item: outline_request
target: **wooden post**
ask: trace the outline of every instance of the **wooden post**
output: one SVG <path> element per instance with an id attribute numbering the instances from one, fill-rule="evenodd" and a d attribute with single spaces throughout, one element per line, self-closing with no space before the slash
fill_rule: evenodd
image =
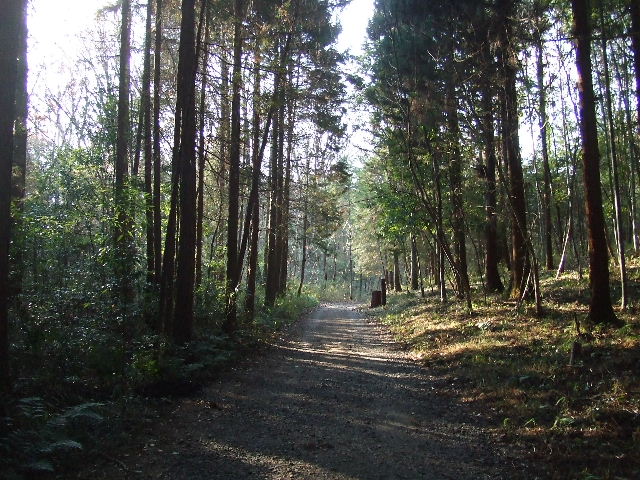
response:
<path id="1" fill-rule="evenodd" d="M 371 308 L 375 308 L 382 305 L 382 291 L 378 290 L 373 290 L 371 296 Z"/>
<path id="2" fill-rule="evenodd" d="M 381 278 L 380 283 L 381 281 L 381 303 L 382 305 L 386 305 L 386 285 L 387 281 L 386 278 Z"/>

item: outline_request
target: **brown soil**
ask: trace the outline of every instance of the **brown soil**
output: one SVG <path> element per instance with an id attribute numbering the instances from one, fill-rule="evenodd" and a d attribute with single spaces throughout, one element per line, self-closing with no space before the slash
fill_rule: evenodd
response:
<path id="1" fill-rule="evenodd" d="M 520 452 L 500 446 L 491 435 L 483 412 L 474 411 L 442 393 L 443 379 L 435 377 L 412 361 L 394 341 L 386 329 L 371 319 L 364 318 L 353 305 L 333 304 L 322 306 L 295 326 L 288 336 L 267 351 L 226 374 L 197 397 L 183 401 L 167 416 L 164 424 L 154 427 L 151 436 L 138 439 L 128 447 L 128 455 L 105 456 L 103 464 L 89 468 L 77 477 L 85 479 L 253 479 L 495 479 L 536 478 L 532 472 L 519 464 Z"/>

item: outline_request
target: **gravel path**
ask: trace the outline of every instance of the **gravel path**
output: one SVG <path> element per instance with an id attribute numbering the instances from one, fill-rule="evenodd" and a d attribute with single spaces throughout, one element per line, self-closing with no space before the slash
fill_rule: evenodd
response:
<path id="1" fill-rule="evenodd" d="M 517 477 L 516 466 L 493 446 L 478 414 L 438 393 L 438 381 L 410 360 L 384 329 L 346 304 L 323 305 L 296 326 L 292 334 L 265 354 L 248 362 L 209 387 L 200 396 L 182 402 L 164 425 L 126 458 L 120 468 L 99 472 L 107 478 L 205 479 L 509 479 Z"/>

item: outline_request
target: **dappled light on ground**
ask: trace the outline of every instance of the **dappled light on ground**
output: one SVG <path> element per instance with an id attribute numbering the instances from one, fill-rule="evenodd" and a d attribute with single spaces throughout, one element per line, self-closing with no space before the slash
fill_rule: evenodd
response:
<path id="1" fill-rule="evenodd" d="M 379 325 L 364 318 L 350 305 L 325 305 L 298 326 L 289 339 L 278 342 L 265 357 L 255 358 L 208 389 L 203 398 L 187 400 L 162 430 L 155 433 L 160 440 L 153 447 L 131 458 L 132 468 L 144 473 L 141 478 L 181 479 L 217 478 L 312 479 L 365 479 L 418 478 L 443 479 L 514 478 L 514 460 L 493 446 L 478 415 L 434 391 L 434 380 L 419 368 Z M 176 454 L 161 456 L 156 449 Z"/>

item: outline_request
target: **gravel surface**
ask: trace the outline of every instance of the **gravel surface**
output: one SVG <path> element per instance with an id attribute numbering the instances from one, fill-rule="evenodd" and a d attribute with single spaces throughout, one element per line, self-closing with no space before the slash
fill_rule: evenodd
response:
<path id="1" fill-rule="evenodd" d="M 198 396 L 181 402 L 163 425 L 155 427 L 151 437 L 140 440 L 127 457 L 112 461 L 110 466 L 91 473 L 92 478 L 191 479 L 510 479 L 522 476 L 514 460 L 519 453 L 495 446 L 481 415 L 438 391 L 441 379 L 432 378 L 427 370 L 415 364 L 382 326 L 360 314 L 352 304 L 331 304 L 322 306 L 295 326 L 288 336 L 267 351 L 225 375 Z"/>

